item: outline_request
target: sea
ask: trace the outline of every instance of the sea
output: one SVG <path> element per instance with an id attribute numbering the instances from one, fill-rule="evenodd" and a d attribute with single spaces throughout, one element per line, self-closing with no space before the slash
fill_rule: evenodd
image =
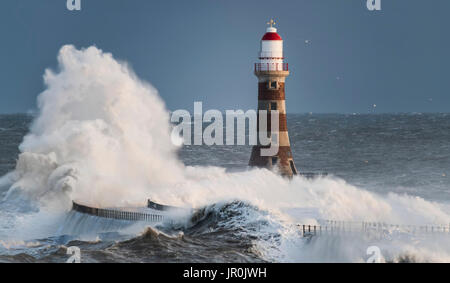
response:
<path id="1" fill-rule="evenodd" d="M 303 224 L 315 224 L 321 219 L 340 221 L 366 221 L 404 225 L 450 227 L 450 114 L 441 113 L 353 114 L 289 114 L 287 119 L 291 146 L 296 166 L 300 172 L 328 173 L 312 179 L 299 176 L 289 179 L 277 176 L 276 172 L 247 167 L 252 146 L 180 146 L 172 152 L 146 140 L 146 136 L 133 136 L 137 130 L 154 131 L 139 124 L 138 129 L 121 124 L 109 116 L 126 133 L 116 133 L 99 120 L 108 120 L 102 116 L 85 118 L 95 122 L 82 126 L 74 116 L 62 124 L 51 122 L 40 115 L 17 114 L 0 116 L 0 231 L 0 262 L 65 262 L 69 259 L 68 248 L 75 246 L 80 249 L 81 262 L 365 262 L 369 257 L 366 250 L 370 246 L 380 247 L 383 262 L 450 262 L 450 232 L 436 235 L 419 236 L 389 228 L 375 237 L 361 234 L 328 234 L 305 237 L 300 231 Z M 167 204 L 193 207 L 195 216 L 187 215 L 176 224 L 150 224 L 98 218 L 70 211 L 70 201 L 76 200 L 101 206 L 128 205 L 145 205 L 147 197 Z M 130 144 L 121 138 L 130 135 L 144 143 Z M 151 147 L 149 155 L 138 147 Z M 104 143 L 99 134 L 108 137 Z M 130 162 L 125 156 L 136 156 Z M 67 133 L 68 126 L 76 130 Z M 143 174 L 149 177 L 139 181 Z M 117 159 L 110 156 L 117 152 Z"/>

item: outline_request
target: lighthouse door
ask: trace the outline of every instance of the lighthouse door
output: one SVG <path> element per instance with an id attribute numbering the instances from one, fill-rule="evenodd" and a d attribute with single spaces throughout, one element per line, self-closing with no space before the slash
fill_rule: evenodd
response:
<path id="1" fill-rule="evenodd" d="M 297 175 L 297 171 L 294 164 L 293 160 L 290 160 L 290 166 L 293 174 L 296 175 Z"/>

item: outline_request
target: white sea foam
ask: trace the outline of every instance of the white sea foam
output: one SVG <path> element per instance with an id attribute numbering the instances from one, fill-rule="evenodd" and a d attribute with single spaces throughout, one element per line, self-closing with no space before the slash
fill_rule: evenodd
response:
<path id="1" fill-rule="evenodd" d="M 171 205 L 198 207 L 221 201 L 238 200 L 248 202 L 268 212 L 272 229 L 282 236 L 282 240 L 275 243 L 262 240 L 256 243 L 269 260 L 290 261 L 361 261 L 366 258 L 365 249 L 368 241 L 320 237 L 308 243 L 299 237 L 294 223 L 313 224 L 320 218 L 353 221 L 375 221 L 402 224 L 448 224 L 450 220 L 450 208 L 448 204 L 433 202 L 417 197 L 397 194 L 379 195 L 351 185 L 340 179 L 332 177 L 309 180 L 299 177 L 288 180 L 264 169 L 254 169 L 243 172 L 229 173 L 218 167 L 185 167 L 176 157 L 176 147 L 171 143 L 168 111 L 155 88 L 137 78 L 127 65 L 95 47 L 79 50 L 72 46 L 63 46 L 58 56 L 59 70 L 53 71 L 47 70 L 44 76 L 46 90 L 38 96 L 39 112 L 20 147 L 21 152 L 15 171 L 0 179 L 0 186 L 4 194 L 4 204 L 31 212 L 40 209 L 40 213 L 18 219 L 9 237 L 35 238 L 39 235 L 56 233 L 61 214 L 70 209 L 72 199 L 97 206 L 119 206 L 144 205 L 147 198 Z M 421 260 L 450 261 L 450 245 L 447 237 L 436 242 L 420 242 L 420 247 L 412 239 L 378 243 L 394 256 L 409 252 Z"/>

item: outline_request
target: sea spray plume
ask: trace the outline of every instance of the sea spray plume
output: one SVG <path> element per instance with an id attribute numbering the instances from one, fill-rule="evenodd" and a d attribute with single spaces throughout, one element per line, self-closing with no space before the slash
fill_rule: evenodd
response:
<path id="1" fill-rule="evenodd" d="M 39 200 L 62 195 L 101 206 L 126 204 L 134 201 L 142 205 L 148 197 L 155 197 L 168 204 L 201 206 L 224 200 L 237 199 L 246 201 L 268 209 L 303 207 L 315 207 L 319 213 L 318 217 L 343 220 L 391 221 L 399 223 L 447 222 L 448 218 L 448 207 L 417 198 L 392 195 L 383 197 L 352 186 L 340 179 L 326 178 L 310 181 L 297 176 L 290 181 L 264 169 L 257 169 L 246 172 L 230 173 L 219 167 L 183 167 L 174 154 L 176 149 L 171 143 L 168 113 L 154 88 L 138 79 L 126 64 L 117 62 L 112 56 L 94 47 L 78 50 L 71 46 L 63 46 L 58 54 L 59 72 L 46 71 L 44 78 L 47 88 L 38 98 L 39 113 L 20 147 L 22 153 L 19 158 L 16 171 L 8 177 L 14 181 L 8 194 L 9 198 L 19 195 Z"/>
<path id="2" fill-rule="evenodd" d="M 7 198 L 16 198 L 38 200 L 48 203 L 48 199 L 64 197 L 66 206 L 71 199 L 79 199 L 100 205 L 117 205 L 135 201 L 142 203 L 151 195 L 148 189 L 169 184 L 181 175 L 182 164 L 178 162 L 175 156 L 175 149 L 170 140 L 170 128 L 168 113 L 155 88 L 137 78 L 125 63 L 117 62 L 110 53 L 105 53 L 95 47 L 78 50 L 73 46 L 67 45 L 61 48 L 58 57 L 59 69 L 56 73 L 47 69 L 44 76 L 46 90 L 38 96 L 38 114 L 19 148 L 21 152 L 17 164 L 15 181 L 8 193 Z"/>
<path id="3" fill-rule="evenodd" d="M 47 71 L 44 77 L 47 88 L 38 98 L 39 112 L 20 148 L 21 152 L 15 171 L 0 179 L 0 186 L 10 187 L 2 206 L 17 207 L 23 206 L 25 200 L 38 207 L 61 206 L 66 209 L 70 208 L 70 200 L 75 199 L 96 206 L 142 205 L 148 197 L 166 204 L 200 207 L 222 202 L 238 200 L 251 205 L 241 208 L 252 212 L 243 214 L 245 218 L 235 222 L 247 228 L 262 216 L 269 220 L 254 229 L 255 246 L 266 252 L 264 257 L 271 261 L 308 261 L 314 258 L 318 261 L 363 261 L 367 242 L 362 241 L 357 245 L 349 238 L 338 242 L 321 238 L 306 244 L 298 235 L 296 224 L 315 224 L 317 219 L 326 219 L 383 222 L 398 224 L 449 224 L 450 206 L 445 203 L 432 202 L 419 198 L 394 194 L 378 195 L 353 186 L 340 179 L 331 177 L 308 180 L 298 176 L 291 180 L 283 178 L 265 169 L 255 169 L 250 171 L 231 173 L 220 167 L 184 167 L 175 156 L 175 147 L 171 144 L 168 114 L 155 89 L 139 80 L 124 64 L 118 62 L 111 56 L 94 47 L 78 50 L 71 46 L 63 46 L 58 57 L 59 65 L 58 72 Z M 420 243 L 420 249 L 414 247 L 411 240 L 403 241 L 380 243 L 397 255 L 406 253 L 422 260 L 433 260 L 450 261 L 450 245 L 447 240 Z M 8 235 L 17 238 L 34 238 L 57 233 L 58 215 L 42 211 L 37 214 L 7 226 L 13 226 Z M 267 233 L 257 234 L 263 229 L 271 235 L 279 234 L 275 241 L 265 239 Z M 44 223 L 53 224 L 43 230 Z M 232 216 L 231 221 L 237 220 Z"/>

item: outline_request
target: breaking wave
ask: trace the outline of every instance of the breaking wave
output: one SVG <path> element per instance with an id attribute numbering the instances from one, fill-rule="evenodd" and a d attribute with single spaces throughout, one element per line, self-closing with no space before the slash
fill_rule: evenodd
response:
<path id="1" fill-rule="evenodd" d="M 26 249 L 19 241 L 25 241 L 25 246 L 36 239 L 56 239 L 49 245 L 56 248 L 37 257 L 41 260 L 57 260 L 64 251 L 62 247 L 74 241 L 90 250 L 100 246 L 102 255 L 89 255 L 91 261 L 127 261 L 131 252 L 144 261 L 364 261 L 368 245 L 377 244 L 383 250 L 386 261 L 450 261 L 450 237 L 435 240 L 404 238 L 380 240 L 346 237 L 316 237 L 311 239 L 301 238 L 297 224 L 317 224 L 317 219 L 330 219 L 350 221 L 369 221 L 413 225 L 435 224 L 447 226 L 450 221 L 450 204 L 431 202 L 419 197 L 393 194 L 379 195 L 351 185 L 333 176 L 311 180 L 296 176 L 290 181 L 263 168 L 231 173 L 220 167 L 198 167 L 186 166 L 177 159 L 177 147 L 171 144 L 169 114 L 155 88 L 139 79 L 125 63 L 115 60 L 112 55 L 93 47 L 79 50 L 69 45 L 61 48 L 58 57 L 59 67 L 57 71 L 46 70 L 44 77 L 46 90 L 38 96 L 38 113 L 20 147 L 21 152 L 14 171 L 0 178 L 2 226 L 0 253 L 4 261 L 32 260 L 41 246 Z M 196 214 L 189 216 L 177 226 L 146 227 L 142 224 L 133 224 L 110 220 L 101 220 L 69 211 L 73 199 L 96 206 L 143 206 L 147 198 L 166 204 L 197 208 Z M 76 235 L 75 240 L 62 235 Z M 85 238 L 80 235 L 95 234 Z M 111 237 L 120 242 L 110 241 Z"/>

